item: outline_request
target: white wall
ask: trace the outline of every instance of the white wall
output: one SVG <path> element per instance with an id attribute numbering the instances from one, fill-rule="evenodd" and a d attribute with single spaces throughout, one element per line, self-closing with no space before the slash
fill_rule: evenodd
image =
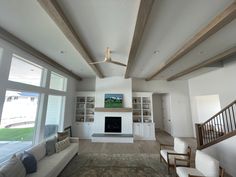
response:
<path id="1" fill-rule="evenodd" d="M 65 105 L 64 122 L 64 128 L 65 128 L 72 125 L 72 121 L 73 123 L 75 119 L 75 101 L 76 89 L 76 85 L 78 85 L 78 81 L 70 77 L 68 77 L 67 84 L 67 89 Z"/>
<path id="2" fill-rule="evenodd" d="M 206 121 L 221 110 L 220 102 L 219 97 L 219 95 L 208 95 L 204 96 L 197 96 L 195 97 L 196 101 L 197 113 L 198 122 L 195 123 L 202 123 Z"/>
<path id="3" fill-rule="evenodd" d="M 132 80 L 130 79 L 125 79 L 122 77 L 110 77 L 106 78 L 102 78 L 104 79 L 96 78 L 95 105 L 95 107 L 104 107 L 105 94 L 111 94 L 109 93 L 119 94 L 123 94 L 123 107 L 127 107 L 131 108 L 132 106 Z M 106 116 L 121 116 L 122 118 L 122 130 L 121 134 L 132 134 L 133 130 L 132 126 L 133 124 L 132 116 L 132 112 L 95 112 L 94 116 L 93 131 L 95 133 L 104 133 L 105 117 Z"/>
<path id="4" fill-rule="evenodd" d="M 171 110 L 172 130 L 173 136 L 178 137 L 192 137 L 193 135 L 192 121 L 191 117 L 189 99 L 189 93 L 188 82 L 186 81 L 176 81 L 168 82 L 163 80 L 159 80 L 147 81 L 140 79 L 133 79 L 133 91 L 141 91 L 145 92 L 145 91 L 157 93 L 169 93 L 171 98 Z"/>
<path id="5" fill-rule="evenodd" d="M 123 94 L 123 107 L 132 107 L 132 80 L 130 79 L 125 79 L 122 77 L 106 77 L 108 78 L 99 79 L 101 78 L 96 78 L 96 83 L 95 102 L 95 107 L 104 107 L 104 98 L 105 94 L 110 93 L 119 94 Z"/>
<path id="6" fill-rule="evenodd" d="M 96 79 L 94 78 L 86 78 L 81 81 L 79 81 L 76 87 L 76 90 L 79 91 L 95 91 L 95 85 Z"/>
<path id="7" fill-rule="evenodd" d="M 196 122 L 197 118 L 196 106 L 194 103 L 194 97 L 197 96 L 210 95 L 214 94 L 215 95 L 219 95 L 221 107 L 223 108 L 236 99 L 236 84 L 235 80 L 236 72 L 236 61 L 227 64 L 222 68 L 205 74 L 189 80 L 189 86 L 191 103 L 192 111 L 193 122 Z M 236 145 L 236 136 L 208 148 L 207 151 L 209 152 L 219 160 L 220 160 L 221 164 L 226 170 L 229 173 L 233 176 L 236 176 L 236 167 L 235 169 L 236 159 L 235 149 Z"/>

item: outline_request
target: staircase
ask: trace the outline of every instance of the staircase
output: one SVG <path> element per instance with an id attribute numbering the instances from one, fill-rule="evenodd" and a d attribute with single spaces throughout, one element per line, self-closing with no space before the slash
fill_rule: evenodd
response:
<path id="1" fill-rule="evenodd" d="M 236 100 L 230 104 L 223 109 L 208 120 L 205 122 L 201 124 L 195 124 L 197 139 L 197 148 L 199 149 L 203 149 L 217 143 L 235 135 L 236 135 L 236 117 L 235 119 L 236 113 Z"/>

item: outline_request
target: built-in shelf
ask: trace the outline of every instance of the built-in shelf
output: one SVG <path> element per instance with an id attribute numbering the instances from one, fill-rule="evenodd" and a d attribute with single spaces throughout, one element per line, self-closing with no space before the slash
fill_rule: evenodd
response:
<path id="1" fill-rule="evenodd" d="M 95 112 L 132 112 L 132 108 L 108 108 L 96 107 L 95 110 Z"/>

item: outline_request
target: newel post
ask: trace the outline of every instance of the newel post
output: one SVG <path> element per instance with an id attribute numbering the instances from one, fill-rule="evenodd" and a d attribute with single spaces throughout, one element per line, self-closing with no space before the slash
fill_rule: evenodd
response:
<path id="1" fill-rule="evenodd" d="M 201 124 L 195 124 L 196 133 L 197 141 L 197 149 L 201 149 L 199 148 L 203 145 L 203 141 L 202 128 Z"/>

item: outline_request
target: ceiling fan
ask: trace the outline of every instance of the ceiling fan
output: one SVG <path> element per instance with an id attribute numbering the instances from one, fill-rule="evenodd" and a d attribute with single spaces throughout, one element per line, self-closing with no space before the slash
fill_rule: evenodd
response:
<path id="1" fill-rule="evenodd" d="M 105 53 L 105 57 L 103 61 L 88 63 L 90 64 L 94 64 L 107 63 L 111 63 L 122 66 L 126 67 L 126 64 L 121 63 L 117 61 L 112 60 L 111 57 L 111 53 L 110 48 L 107 47 Z"/>

